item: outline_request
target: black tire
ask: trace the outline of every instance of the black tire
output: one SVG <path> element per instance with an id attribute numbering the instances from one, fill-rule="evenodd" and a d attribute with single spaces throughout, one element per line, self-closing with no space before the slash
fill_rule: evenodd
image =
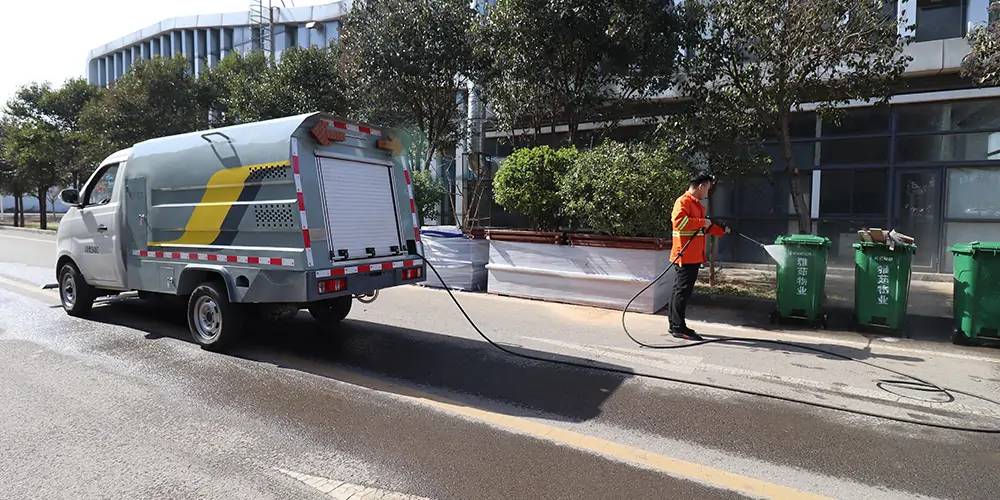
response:
<path id="1" fill-rule="evenodd" d="M 823 314 L 820 318 L 820 325 L 824 330 L 828 330 L 829 328 L 829 318 L 827 314 Z"/>
<path id="2" fill-rule="evenodd" d="M 59 290 L 62 308 L 72 317 L 84 317 L 90 313 L 98 292 L 91 286 L 87 284 L 75 265 L 68 263 L 59 268 Z"/>
<path id="3" fill-rule="evenodd" d="M 353 297 L 349 295 L 312 304 L 308 308 L 310 315 L 318 322 L 324 326 L 336 326 L 349 315 L 353 302 Z"/>
<path id="4" fill-rule="evenodd" d="M 966 346 L 970 345 L 969 340 L 961 329 L 955 328 L 952 333 L 951 340 L 954 345 L 961 346 Z"/>
<path id="5" fill-rule="evenodd" d="M 193 340 L 204 349 L 212 351 L 221 351 L 233 345 L 238 339 L 245 325 L 246 316 L 241 309 L 240 305 L 231 303 L 224 285 L 214 282 L 204 282 L 195 289 L 188 300 L 187 309 L 187 316 L 189 327 Z"/>

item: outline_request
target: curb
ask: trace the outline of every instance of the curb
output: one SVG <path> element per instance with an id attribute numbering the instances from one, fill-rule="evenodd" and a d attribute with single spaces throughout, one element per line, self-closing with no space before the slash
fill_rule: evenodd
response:
<path id="1" fill-rule="evenodd" d="M 875 328 L 855 330 L 851 328 L 854 321 L 854 308 L 838 307 L 827 307 L 824 312 L 828 315 L 830 330 L 846 330 L 876 333 L 891 336 L 899 336 L 907 338 L 931 339 L 949 341 L 953 326 L 953 318 L 949 317 L 928 316 L 908 314 L 905 320 L 905 324 L 899 333 Z M 728 309 L 733 311 L 754 313 L 746 316 L 748 320 L 759 317 L 760 323 L 768 323 L 768 314 L 775 308 L 775 300 L 746 297 L 702 294 L 694 293 L 689 304 L 712 308 Z"/>
<path id="2" fill-rule="evenodd" d="M 18 232 L 40 234 L 55 235 L 56 231 L 46 229 L 46 230 L 31 228 L 26 228 L 7 226 L 0 226 L 0 231 L 5 231 Z"/>

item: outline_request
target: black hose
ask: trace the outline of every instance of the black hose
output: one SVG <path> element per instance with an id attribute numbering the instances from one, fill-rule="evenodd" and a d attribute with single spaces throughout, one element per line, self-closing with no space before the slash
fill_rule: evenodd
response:
<path id="1" fill-rule="evenodd" d="M 695 381 L 613 367 L 598 366 L 593 364 L 540 357 L 515 351 L 498 344 L 483 332 L 469 315 L 442 278 L 436 269 L 425 256 L 418 254 L 442 284 L 444 289 L 466 320 L 479 336 L 496 349 L 511 355 L 525 359 L 571 367 L 593 370 L 703 387 L 809 406 L 919 426 L 965 432 L 987 434 L 1000 434 L 1000 428 L 964 427 L 910 419 L 868 411 L 845 408 L 827 404 L 706 382 Z M 622 313 L 622 326 L 627 336 L 639 346 L 654 349 L 671 349 L 688 348 L 712 343 L 731 342 L 762 342 L 787 346 L 832 356 L 842 359 L 855 362 L 909 379 L 909 381 L 887 380 L 875 381 L 881 385 L 911 386 L 926 392 L 941 392 L 954 401 L 954 394 L 959 394 L 1000 406 L 999 402 L 980 396 L 953 389 L 946 389 L 913 376 L 830 351 L 787 342 L 735 337 L 721 337 L 693 343 L 676 345 L 666 345 L 646 344 L 634 338 L 625 325 L 625 316 L 631 303 L 660 279 L 675 265 L 676 261 L 691 242 L 692 238 L 682 248 L 678 255 L 660 275 L 641 290 L 628 303 Z"/>

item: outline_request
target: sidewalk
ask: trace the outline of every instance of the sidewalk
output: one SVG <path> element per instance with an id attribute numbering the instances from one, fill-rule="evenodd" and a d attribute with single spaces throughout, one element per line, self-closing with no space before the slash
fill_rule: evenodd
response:
<path id="1" fill-rule="evenodd" d="M 767 315 L 774 307 L 775 273 L 771 265 L 771 271 L 757 267 L 727 267 L 717 271 L 717 285 L 714 290 L 736 290 L 740 295 L 725 293 L 713 293 L 708 286 L 708 269 L 701 272 L 699 288 L 692 300 L 693 304 L 719 309 L 738 311 L 748 315 L 745 321 L 754 323 L 767 322 Z M 907 325 L 904 332 L 907 337 L 943 341 L 949 341 L 952 329 L 953 284 L 946 275 L 913 276 L 909 295 Z M 831 329 L 845 329 L 849 327 L 854 313 L 854 269 L 829 269 L 826 280 L 826 307 Z"/>

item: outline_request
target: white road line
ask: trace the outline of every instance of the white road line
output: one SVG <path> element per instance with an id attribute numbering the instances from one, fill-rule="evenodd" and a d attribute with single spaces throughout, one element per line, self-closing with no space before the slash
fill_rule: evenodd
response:
<path id="1" fill-rule="evenodd" d="M 48 243 L 53 244 L 56 242 L 50 239 L 28 238 L 20 236 L 14 236 L 5 234 L 0 230 L 0 237 L 5 238 L 22 240 L 43 243 Z"/>
<path id="2" fill-rule="evenodd" d="M 303 483 L 335 499 L 342 500 L 372 500 L 376 499 L 383 500 L 431 500 L 427 498 L 411 495 L 354 484 L 296 472 L 280 468 L 274 469 Z"/>

